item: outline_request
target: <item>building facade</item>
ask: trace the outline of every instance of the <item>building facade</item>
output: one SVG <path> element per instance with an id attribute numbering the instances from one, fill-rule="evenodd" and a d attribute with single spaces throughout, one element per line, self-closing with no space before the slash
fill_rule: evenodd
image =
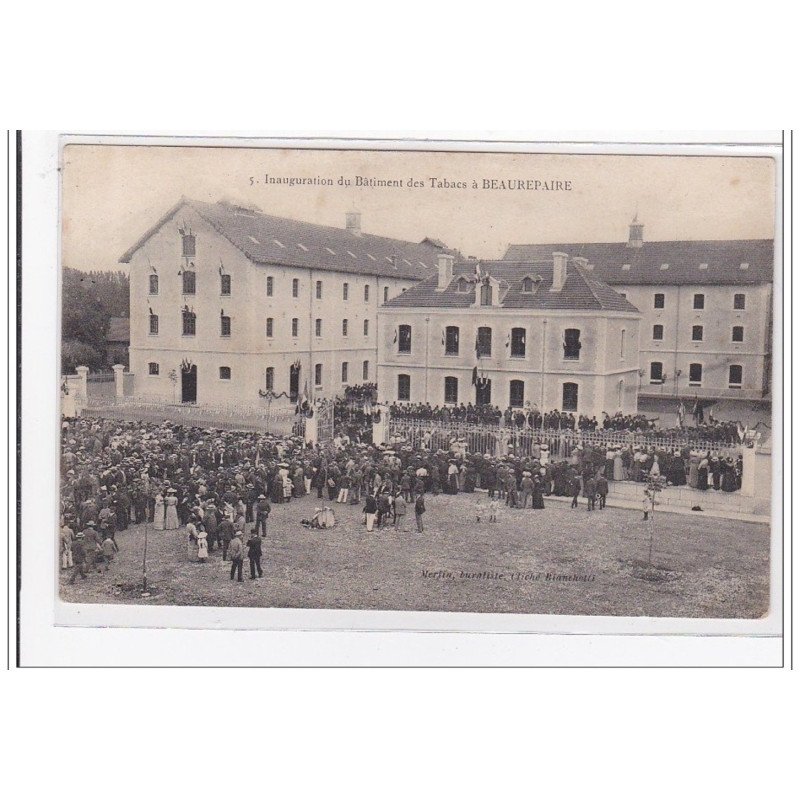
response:
<path id="1" fill-rule="evenodd" d="M 266 215 L 257 210 L 222 202 L 213 204 L 182 200 L 120 258 L 130 268 L 130 367 L 134 375 L 134 395 L 157 402 L 252 406 L 265 404 L 267 394 L 296 400 L 298 396 L 331 397 L 341 393 L 345 385 L 376 381 L 377 308 L 434 271 L 441 244 L 430 240 L 412 243 L 361 233 L 359 212 L 348 212 L 345 228 L 339 229 Z"/>
<path id="2" fill-rule="evenodd" d="M 451 255 L 443 253 L 438 256 L 437 273 L 386 303 L 379 311 L 378 389 L 380 401 L 422 403 L 441 406 L 467 403 L 563 410 L 600 418 L 602 411 L 636 413 L 639 358 L 639 312 L 631 303 L 586 271 L 586 262 L 555 251 L 548 261 L 463 261 L 456 263 Z"/>
<path id="3" fill-rule="evenodd" d="M 641 397 L 665 397 L 758 400 L 770 396 L 774 245 L 772 240 L 685 241 L 645 242 L 643 225 L 635 218 L 630 227 L 627 243 L 585 243 L 529 245 L 510 245 L 504 257 L 509 260 L 532 259 L 559 248 L 586 259 L 589 271 L 623 295 L 642 312 L 639 341 L 639 390 Z"/>

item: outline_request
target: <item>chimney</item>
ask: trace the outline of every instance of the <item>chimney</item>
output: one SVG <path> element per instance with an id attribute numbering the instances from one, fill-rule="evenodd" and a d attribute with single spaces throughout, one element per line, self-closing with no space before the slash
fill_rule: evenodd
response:
<path id="1" fill-rule="evenodd" d="M 634 217 L 629 227 L 629 239 L 627 245 L 628 248 L 641 248 L 643 245 L 643 231 L 644 225 L 638 222 L 638 212 Z"/>
<path id="2" fill-rule="evenodd" d="M 438 253 L 438 278 L 437 291 L 443 291 L 448 287 L 453 277 L 454 256 L 447 253 Z"/>
<path id="3" fill-rule="evenodd" d="M 549 291 L 561 292 L 566 280 L 568 255 L 565 253 L 553 252 L 553 283 Z"/>
<path id="4" fill-rule="evenodd" d="M 361 212 L 354 210 L 346 212 L 346 230 L 356 236 L 361 236 Z"/>

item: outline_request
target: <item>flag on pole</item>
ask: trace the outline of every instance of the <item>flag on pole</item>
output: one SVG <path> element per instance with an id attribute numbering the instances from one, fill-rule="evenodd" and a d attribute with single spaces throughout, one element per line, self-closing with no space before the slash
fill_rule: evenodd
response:
<path id="1" fill-rule="evenodd" d="M 393 343 L 396 344 L 398 339 L 398 331 L 396 327 L 394 334 Z"/>
<path id="2" fill-rule="evenodd" d="M 473 369 L 472 374 L 472 385 L 477 385 L 478 375 L 478 369 L 476 365 Z"/>

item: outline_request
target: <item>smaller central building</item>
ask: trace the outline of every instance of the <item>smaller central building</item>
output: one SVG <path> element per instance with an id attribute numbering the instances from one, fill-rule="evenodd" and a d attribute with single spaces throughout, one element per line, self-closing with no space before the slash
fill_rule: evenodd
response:
<path id="1" fill-rule="evenodd" d="M 378 311 L 378 398 L 383 402 L 429 403 L 433 406 L 470 404 L 553 409 L 599 417 L 604 412 L 636 413 L 640 378 L 638 349 L 640 312 L 618 292 L 590 275 L 587 260 L 556 251 L 548 261 L 457 261 L 448 253 L 438 255 L 438 272 L 382 305 Z"/>

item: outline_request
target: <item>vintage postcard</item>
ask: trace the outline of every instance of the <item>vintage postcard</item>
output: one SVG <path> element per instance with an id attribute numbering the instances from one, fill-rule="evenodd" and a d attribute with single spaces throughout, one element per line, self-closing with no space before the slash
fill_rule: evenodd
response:
<path id="1" fill-rule="evenodd" d="M 52 532 L 61 619 L 89 606 L 154 608 L 315 610 L 460 613 L 492 616 L 765 622 L 779 616 L 781 531 L 775 528 L 776 442 L 773 401 L 777 348 L 774 312 L 780 279 L 779 160 L 764 150 L 570 148 L 354 145 L 117 141 L 64 140 L 61 150 L 61 345 L 58 521 Z"/>

